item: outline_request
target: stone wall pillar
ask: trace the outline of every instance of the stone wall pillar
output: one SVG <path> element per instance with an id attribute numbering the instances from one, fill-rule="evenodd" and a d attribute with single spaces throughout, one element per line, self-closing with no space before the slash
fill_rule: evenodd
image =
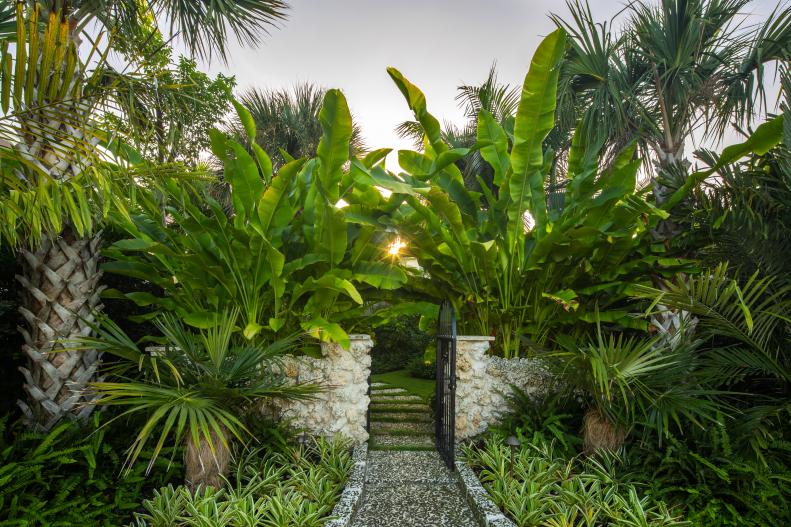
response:
<path id="1" fill-rule="evenodd" d="M 459 336 L 457 342 L 456 436 L 457 440 L 467 439 L 483 432 L 490 426 L 498 424 L 505 413 L 509 411 L 509 398 L 514 386 L 531 396 L 538 398 L 548 391 L 553 381 L 544 364 L 538 359 L 505 359 L 487 354 L 494 337 L 478 336 Z"/>
<path id="2" fill-rule="evenodd" d="M 350 339 L 350 349 L 346 350 L 341 345 L 333 343 L 321 343 L 322 358 L 318 359 L 310 357 L 286 357 L 284 368 L 286 375 L 295 382 L 318 384 L 324 389 L 312 399 L 304 401 L 289 401 L 276 403 L 276 412 L 284 419 L 288 420 L 293 427 L 313 435 L 324 435 L 345 436 L 357 444 L 367 441 L 366 423 L 369 400 L 367 393 L 371 362 L 371 349 L 374 343 L 369 335 L 359 334 L 351 334 Z"/>
<path id="3" fill-rule="evenodd" d="M 489 356 L 487 354 L 494 337 L 480 336 L 457 336 L 457 342 L 456 375 L 457 379 L 456 390 L 456 410 L 455 431 L 457 440 L 465 439 L 482 432 L 486 429 L 489 423 L 487 412 L 490 395 L 488 392 L 489 386 L 487 370 Z"/>

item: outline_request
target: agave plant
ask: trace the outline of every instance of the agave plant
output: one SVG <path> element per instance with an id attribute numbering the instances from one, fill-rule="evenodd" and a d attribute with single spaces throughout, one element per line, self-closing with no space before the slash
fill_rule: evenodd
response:
<path id="1" fill-rule="evenodd" d="M 318 387 L 310 385 L 288 383 L 276 367 L 281 356 L 295 348 L 295 338 L 282 339 L 269 342 L 262 339 L 251 340 L 238 336 L 239 309 L 221 312 L 214 326 L 197 332 L 171 314 L 164 314 L 153 322 L 164 337 L 164 346 L 146 350 L 133 341 L 115 324 L 106 317 L 95 327 L 96 336 L 77 339 L 68 344 L 72 349 L 87 348 L 114 355 L 120 359 L 109 371 L 117 379 L 91 383 L 90 387 L 99 397 L 95 404 L 124 408 L 119 417 L 142 414 L 146 419 L 129 448 L 126 461 L 128 471 L 148 443 L 154 444 L 149 471 L 167 441 L 185 445 L 186 481 L 191 486 L 210 485 L 218 488 L 227 472 L 232 440 L 245 442 L 253 436 L 243 422 L 264 401 L 274 398 L 292 399 L 309 397 Z"/>

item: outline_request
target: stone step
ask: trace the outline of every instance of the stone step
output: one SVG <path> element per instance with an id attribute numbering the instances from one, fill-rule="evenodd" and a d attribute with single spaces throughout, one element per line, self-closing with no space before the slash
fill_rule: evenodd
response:
<path id="1" fill-rule="evenodd" d="M 392 446 L 378 445 L 374 443 L 369 441 L 368 448 L 368 452 L 375 451 L 407 452 L 408 451 L 413 452 L 417 451 L 424 452 L 436 451 L 436 446 Z"/>
<path id="2" fill-rule="evenodd" d="M 405 435 L 430 435 L 434 434 L 434 423 L 425 421 L 421 422 L 380 422 L 372 421 L 370 429 L 372 434 L 377 435 L 382 434 Z"/>
<path id="3" fill-rule="evenodd" d="M 371 394 L 372 396 L 389 395 L 405 395 L 403 394 L 409 395 L 408 391 L 402 388 L 397 388 L 388 387 L 382 388 L 372 389 Z"/>
<path id="4" fill-rule="evenodd" d="M 385 447 L 392 449 L 399 449 L 408 450 L 414 448 L 434 448 L 435 444 L 435 438 L 431 435 L 420 435 L 416 436 L 412 435 L 403 436 L 399 435 L 373 435 L 369 440 L 369 446 L 373 445 L 374 448 Z"/>
<path id="5" fill-rule="evenodd" d="M 414 413 L 425 413 L 430 415 L 431 411 L 430 407 L 425 404 L 403 403 L 393 404 L 395 403 L 382 403 L 372 402 L 369 407 L 372 413 L 391 412 Z"/>
<path id="6" fill-rule="evenodd" d="M 382 387 L 386 387 L 391 386 L 386 383 L 379 382 L 370 383 L 372 388 Z"/>
<path id="7" fill-rule="evenodd" d="M 370 422 L 373 423 L 377 422 L 386 423 L 433 423 L 434 421 L 430 415 L 421 413 L 410 413 L 388 412 L 383 412 L 381 413 L 372 413 L 370 417 Z"/>
<path id="8" fill-rule="evenodd" d="M 414 395 L 381 395 L 371 394 L 371 403 L 424 403 L 424 401 L 421 397 Z"/>

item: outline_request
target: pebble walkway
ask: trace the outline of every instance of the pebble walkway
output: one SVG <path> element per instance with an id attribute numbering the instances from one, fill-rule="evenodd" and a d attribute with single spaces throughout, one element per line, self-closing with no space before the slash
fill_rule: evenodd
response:
<path id="1" fill-rule="evenodd" d="M 478 527 L 452 472 L 445 465 L 434 447 L 434 425 L 429 406 L 419 397 L 412 395 L 402 389 L 379 383 L 373 383 L 371 399 L 371 424 L 365 492 L 361 506 L 351 524 L 354 527 Z"/>

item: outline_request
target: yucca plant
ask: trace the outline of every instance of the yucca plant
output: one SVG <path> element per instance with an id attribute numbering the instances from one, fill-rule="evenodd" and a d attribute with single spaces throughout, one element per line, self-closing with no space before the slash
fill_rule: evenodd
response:
<path id="1" fill-rule="evenodd" d="M 186 482 L 193 487 L 201 485 L 219 486 L 227 474 L 231 442 L 235 440 L 244 443 L 253 438 L 243 420 L 267 400 L 274 398 L 296 399 L 308 397 L 319 388 L 313 385 L 288 383 L 277 367 L 282 356 L 295 348 L 295 338 L 282 339 L 269 342 L 259 339 L 251 341 L 238 334 L 239 309 L 221 312 L 212 328 L 196 331 L 171 314 L 165 314 L 153 322 L 163 336 L 163 346 L 147 350 L 129 338 L 116 324 L 104 317 L 95 328 L 96 336 L 76 339 L 68 345 L 73 349 L 88 348 L 111 354 L 121 359 L 107 371 L 117 379 L 91 383 L 90 388 L 98 394 L 97 405 L 118 406 L 123 409 L 119 417 L 142 414 L 147 418 L 129 448 L 126 461 L 127 470 L 134 464 L 144 447 L 153 441 L 154 447 L 149 469 L 168 440 L 185 446 Z"/>

